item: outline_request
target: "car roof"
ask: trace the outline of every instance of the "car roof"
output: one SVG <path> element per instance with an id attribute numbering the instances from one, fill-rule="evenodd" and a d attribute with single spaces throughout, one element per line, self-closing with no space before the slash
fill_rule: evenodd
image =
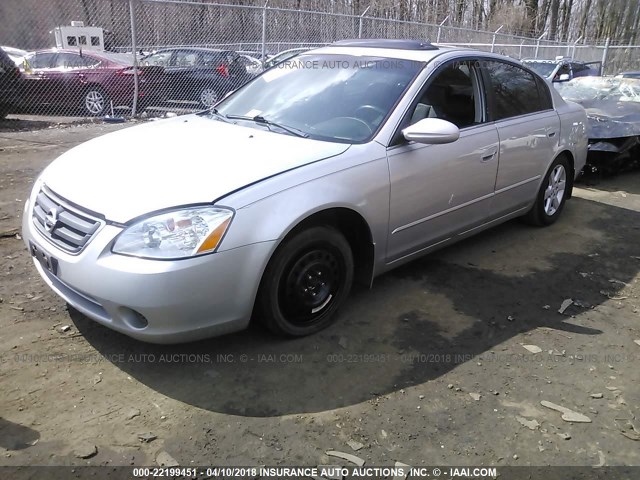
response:
<path id="1" fill-rule="evenodd" d="M 154 53 L 164 52 L 169 51 L 180 51 L 180 50 L 204 52 L 213 53 L 236 53 L 230 50 L 210 48 L 204 47 L 197 47 L 185 46 L 183 47 L 173 47 L 161 48 L 155 51 Z"/>
<path id="2" fill-rule="evenodd" d="M 542 63 L 559 64 L 559 63 L 567 61 L 568 60 L 563 59 L 559 60 L 551 59 L 522 59 L 521 61 L 524 63 Z"/>
<path id="3" fill-rule="evenodd" d="M 82 52 L 72 49 L 66 49 L 50 48 L 52 49 L 39 50 L 29 53 L 29 56 L 36 54 L 42 54 L 46 53 L 51 54 L 55 54 L 59 53 L 80 55 L 84 56 L 125 66 L 129 66 L 133 65 L 133 59 L 131 58 L 132 54 L 110 52 L 106 51 L 83 50 Z"/>
<path id="4" fill-rule="evenodd" d="M 367 56 L 387 58 L 392 58 L 417 61 L 428 61 L 441 53 L 455 51 L 471 52 L 480 54 L 487 52 L 482 52 L 465 48 L 431 44 L 429 41 L 413 40 L 380 39 L 357 39 L 353 40 L 344 40 L 322 47 L 313 50 L 312 53 L 325 54 L 344 54 L 360 56 Z"/>

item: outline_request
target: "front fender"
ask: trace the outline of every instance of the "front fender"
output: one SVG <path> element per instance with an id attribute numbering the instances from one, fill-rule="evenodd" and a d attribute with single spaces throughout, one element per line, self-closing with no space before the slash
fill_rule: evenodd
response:
<path id="1" fill-rule="evenodd" d="M 383 262 L 386 250 L 389 208 L 389 173 L 384 149 L 380 147 L 380 157 L 371 157 L 371 149 L 352 148 L 347 153 L 294 170 L 264 181 L 220 200 L 219 203 L 235 207 L 236 215 L 220 247 L 221 251 L 259 242 L 274 241 L 274 251 L 279 244 L 296 226 L 309 217 L 324 210 L 335 208 L 344 208 L 352 210 L 362 216 L 369 226 L 375 248 L 375 263 Z M 377 159 L 364 161 L 364 149 L 367 157 Z"/>

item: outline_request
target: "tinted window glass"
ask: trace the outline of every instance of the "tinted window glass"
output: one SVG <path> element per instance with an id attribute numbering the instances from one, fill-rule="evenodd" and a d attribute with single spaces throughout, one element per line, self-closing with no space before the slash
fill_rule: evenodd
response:
<path id="1" fill-rule="evenodd" d="M 166 51 L 164 52 L 159 52 L 146 57 L 141 60 L 141 66 L 168 66 L 172 56 L 173 51 Z"/>
<path id="2" fill-rule="evenodd" d="M 91 45 L 94 46 L 100 46 L 100 37 L 98 36 L 91 36 Z"/>
<path id="3" fill-rule="evenodd" d="M 544 77 L 548 77 L 555 69 L 558 66 L 554 63 L 548 62 L 537 62 L 527 61 L 523 63 L 525 63 L 529 68 L 533 70 L 540 75 Z"/>
<path id="4" fill-rule="evenodd" d="M 77 44 L 77 38 L 74 36 L 67 36 L 67 44 L 70 46 L 76 46 Z"/>
<path id="5" fill-rule="evenodd" d="M 29 66 L 33 69 L 51 68 L 53 60 L 55 54 L 51 53 L 43 53 L 37 54 L 32 56 L 27 59 Z"/>
<path id="6" fill-rule="evenodd" d="M 78 38 L 80 46 L 81 45 L 86 45 L 87 43 L 87 37 L 85 36 L 79 36 Z"/>
<path id="7" fill-rule="evenodd" d="M 176 66 L 185 67 L 191 67 L 196 65 L 198 56 L 196 52 L 190 51 L 176 51 L 175 62 Z"/>
<path id="8" fill-rule="evenodd" d="M 99 61 L 89 57 L 74 54 L 66 53 L 61 53 L 57 56 L 54 68 L 70 69 L 85 68 L 92 65 L 99 63 Z"/>
<path id="9" fill-rule="evenodd" d="M 224 63 L 224 59 L 222 54 L 215 52 L 202 52 L 200 56 L 200 65 L 208 67 L 217 67 Z"/>
<path id="10" fill-rule="evenodd" d="M 544 109 L 534 75 L 514 65 L 495 61 L 487 61 L 483 63 L 489 75 L 490 80 L 489 93 L 493 93 L 493 112 L 495 120 L 517 116 L 539 111 Z"/>

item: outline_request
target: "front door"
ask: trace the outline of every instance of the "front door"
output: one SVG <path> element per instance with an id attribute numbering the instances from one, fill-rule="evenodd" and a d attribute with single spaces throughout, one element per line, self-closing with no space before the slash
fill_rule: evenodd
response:
<path id="1" fill-rule="evenodd" d="M 498 134 L 495 126 L 485 122 L 485 104 L 480 73 L 473 61 L 456 61 L 444 65 L 431 75 L 410 112 L 411 116 L 404 122 L 405 127 L 427 117 L 441 118 L 457 125 L 460 129 L 460 138 L 451 144 L 427 145 L 402 140 L 388 149 L 388 158 L 390 174 L 390 223 L 387 262 L 392 263 L 414 253 L 425 251 L 459 233 L 483 223 L 489 214 L 497 172 L 499 148 Z"/>

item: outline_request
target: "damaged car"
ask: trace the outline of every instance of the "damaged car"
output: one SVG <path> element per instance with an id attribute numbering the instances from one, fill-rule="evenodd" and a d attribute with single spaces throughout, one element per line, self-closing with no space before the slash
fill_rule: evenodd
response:
<path id="1" fill-rule="evenodd" d="M 589 151 L 587 162 L 587 172 L 613 172 L 634 167 L 640 162 L 640 79 L 613 77 L 584 77 L 567 82 L 557 87 L 559 93 L 567 100 L 578 103 L 586 109 L 588 118 Z"/>

